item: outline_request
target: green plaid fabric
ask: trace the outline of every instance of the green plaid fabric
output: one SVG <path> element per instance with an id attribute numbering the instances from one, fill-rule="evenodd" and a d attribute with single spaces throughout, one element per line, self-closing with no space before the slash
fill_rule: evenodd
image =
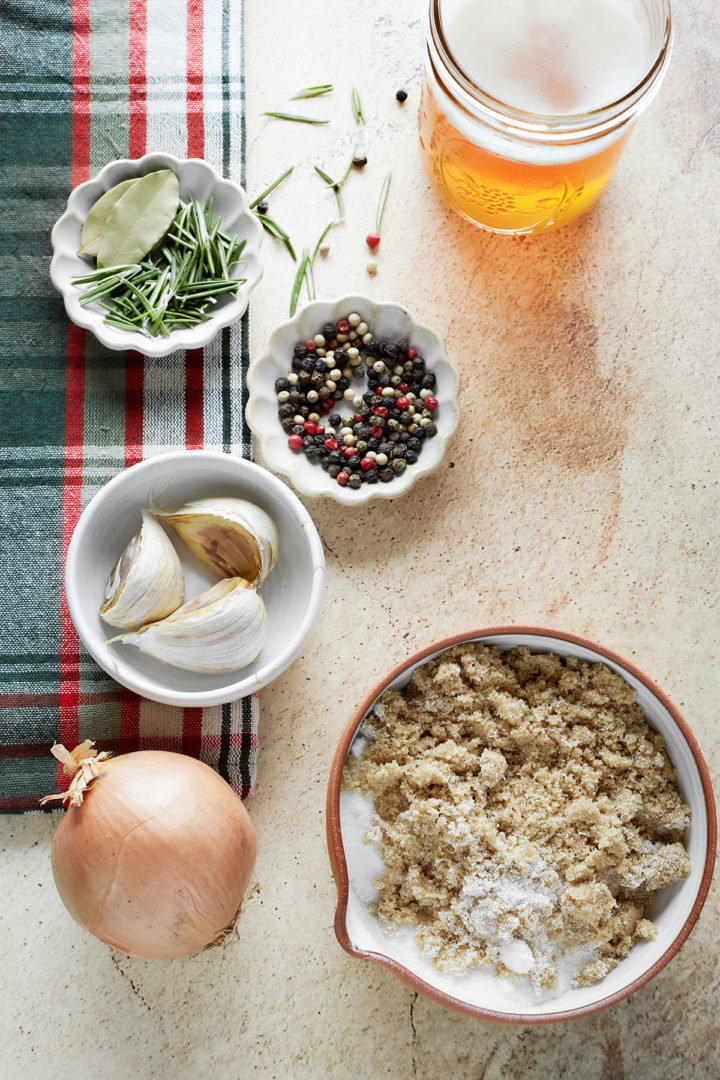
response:
<path id="1" fill-rule="evenodd" d="M 125 691 L 94 664 L 78 642 L 61 589 L 65 551 L 80 513 L 98 489 L 121 469 L 157 452 L 202 446 L 250 456 L 250 437 L 243 421 L 247 351 L 247 321 L 225 330 L 207 349 L 151 360 L 134 353 L 111 353 L 69 322 L 49 280 L 50 229 L 63 210 L 69 191 L 114 158 L 138 157 L 150 149 L 203 158 L 243 185 L 245 152 L 242 0 L 4 0 L 0 39 L 2 88 L 0 187 L 0 498 L 2 567 L 0 587 L 0 810 L 37 810 L 39 796 L 56 790 L 59 774 L 48 747 L 56 740 L 69 745 L 93 737 L 101 748 L 123 753 L 136 748 L 163 748 L 192 754 L 214 766 L 243 797 L 254 790 L 257 747 L 257 701 L 253 698 L 206 710 L 163 707 Z"/>

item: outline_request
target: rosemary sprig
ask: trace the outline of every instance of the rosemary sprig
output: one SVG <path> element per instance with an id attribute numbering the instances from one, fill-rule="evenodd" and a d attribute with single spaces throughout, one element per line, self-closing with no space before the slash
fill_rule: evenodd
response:
<path id="1" fill-rule="evenodd" d="M 95 301 L 106 310 L 105 324 L 124 330 L 140 332 L 147 336 L 167 336 L 176 326 L 192 326 L 208 317 L 207 307 L 215 305 L 221 296 L 234 294 L 245 279 L 231 277 L 231 271 L 240 261 L 245 242 L 227 235 L 212 216 L 212 203 L 204 204 L 193 200 L 180 206 L 163 241 L 139 263 L 98 269 L 73 279 L 74 284 L 85 288 L 79 302 L 84 306 Z"/>
<path id="2" fill-rule="evenodd" d="M 351 102 L 353 114 L 356 124 L 363 124 L 367 123 L 359 93 L 356 87 L 353 87 L 351 94 Z"/>
<path id="3" fill-rule="evenodd" d="M 290 100 L 306 99 L 324 95 L 333 91 L 333 84 L 323 84 L 321 85 L 304 88 L 295 93 Z"/>
<path id="4" fill-rule="evenodd" d="M 250 205 L 250 209 L 254 210 L 260 203 L 264 201 L 269 194 L 273 191 L 293 172 L 294 166 L 291 166 L 279 177 L 264 190 Z"/>
<path id="5" fill-rule="evenodd" d="M 376 215 L 376 231 L 379 236 L 381 232 L 381 226 L 387 200 L 390 185 L 393 173 L 389 172 L 384 179 L 380 192 Z"/>
<path id="6" fill-rule="evenodd" d="M 276 111 L 264 111 L 262 115 L 286 121 L 295 122 L 318 125 L 328 124 L 331 121 L 293 114 Z"/>

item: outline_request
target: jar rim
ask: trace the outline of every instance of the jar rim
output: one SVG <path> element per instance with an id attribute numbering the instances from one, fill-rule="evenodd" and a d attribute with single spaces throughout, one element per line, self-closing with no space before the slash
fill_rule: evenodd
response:
<path id="1" fill-rule="evenodd" d="M 669 0 L 659 0 L 661 38 L 652 64 L 641 80 L 620 97 L 593 110 L 567 114 L 534 113 L 514 107 L 493 96 L 474 81 L 455 59 L 448 43 L 442 20 L 441 0 L 429 0 L 426 28 L 426 40 L 430 63 L 435 79 L 446 93 L 467 112 L 497 129 L 531 141 L 575 142 L 601 136 L 626 124 L 645 108 L 658 90 L 670 57 L 672 38 L 672 24 Z"/>

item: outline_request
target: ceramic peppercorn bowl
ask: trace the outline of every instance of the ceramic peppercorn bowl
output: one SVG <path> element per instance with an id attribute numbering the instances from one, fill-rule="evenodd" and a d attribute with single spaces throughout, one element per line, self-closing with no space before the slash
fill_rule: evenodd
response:
<path id="1" fill-rule="evenodd" d="M 398 497 L 438 467 L 459 422 L 460 375 L 446 357 L 442 341 L 434 331 L 415 320 L 402 304 L 376 301 L 356 293 L 330 301 L 313 301 L 274 330 L 263 352 L 252 361 L 248 375 L 249 399 L 245 413 L 261 460 L 269 469 L 286 477 L 300 494 L 313 497 L 326 496 L 351 507 L 373 499 Z M 334 326 L 334 340 L 323 332 Z"/>

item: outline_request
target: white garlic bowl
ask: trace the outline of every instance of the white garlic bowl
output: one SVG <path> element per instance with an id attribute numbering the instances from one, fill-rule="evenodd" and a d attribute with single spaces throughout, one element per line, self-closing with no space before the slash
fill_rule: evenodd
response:
<path id="1" fill-rule="evenodd" d="M 81 516 L 70 543 L 65 566 L 65 589 L 70 614 L 81 641 L 97 663 L 118 683 L 146 698 L 175 706 L 206 707 L 238 699 L 271 683 L 298 657 L 313 627 L 321 607 L 325 580 L 325 564 L 321 540 L 306 509 L 288 486 L 258 465 L 233 455 L 213 451 L 187 450 L 154 456 L 119 473 L 96 494 Z M 260 658 L 241 670 L 219 674 L 204 674 L 180 669 L 146 655 L 130 644 L 105 644 L 120 632 L 100 617 L 99 610 L 105 598 L 105 584 L 114 565 L 140 527 L 142 510 L 148 507 L 151 493 L 156 504 L 174 509 L 201 498 L 219 496 L 245 499 L 267 511 L 277 527 L 279 538 L 277 562 L 259 589 L 267 611 L 268 635 Z M 165 529 L 179 555 L 186 584 L 185 602 L 199 595 L 219 580 L 217 574 L 200 561 L 171 528 Z"/>
<path id="2" fill-rule="evenodd" d="M 298 311 L 294 317 L 278 326 L 271 335 L 262 353 L 251 361 L 247 379 L 249 394 L 245 417 L 254 435 L 259 458 L 269 469 L 287 478 L 302 496 L 331 498 L 347 506 L 358 506 L 373 499 L 394 498 L 407 493 L 414 484 L 439 466 L 460 419 L 459 406 L 460 376 L 445 354 L 443 342 L 435 331 L 419 322 L 399 303 L 375 300 L 360 294 L 351 294 L 329 301 L 313 301 Z M 428 371 L 436 374 L 439 407 L 435 415 L 437 434 L 424 442 L 418 461 L 389 483 L 365 484 L 358 490 L 342 487 L 329 477 L 318 462 L 310 462 L 303 453 L 291 450 L 277 414 L 278 406 L 274 380 L 289 374 L 295 343 L 317 336 L 324 324 L 336 321 L 358 312 L 378 340 L 407 340 L 425 359 Z M 344 416 L 353 411 L 348 401 L 339 400 L 333 409 Z M 355 380 L 351 384 L 361 396 L 368 387 Z"/>
<path id="3" fill-rule="evenodd" d="M 202 348 L 209 344 L 221 330 L 238 320 L 247 308 L 251 291 L 263 276 L 260 255 L 262 227 L 250 209 L 247 195 L 239 185 L 223 177 L 207 162 L 201 159 L 179 159 L 165 153 L 153 153 L 136 160 L 124 159 L 110 162 L 92 179 L 76 187 L 70 194 L 65 212 L 53 227 L 51 239 L 53 250 L 50 271 L 52 283 L 62 295 L 68 317 L 77 325 L 91 331 L 103 345 L 115 351 L 132 349 L 153 357 L 165 356 L 177 350 Z M 220 216 L 225 231 L 247 242 L 242 255 L 243 262 L 233 269 L 232 275 L 244 279 L 234 296 L 220 297 L 211 317 L 191 328 L 172 330 L 168 337 L 156 337 L 122 330 L 104 324 L 105 311 L 98 304 L 80 305 L 83 288 L 73 284 L 73 278 L 94 269 L 96 261 L 88 256 L 77 255 L 83 224 L 93 204 L 106 192 L 122 181 L 163 169 L 171 169 L 178 176 L 181 200 L 193 196 L 203 202 L 213 200 L 214 216 Z"/>

